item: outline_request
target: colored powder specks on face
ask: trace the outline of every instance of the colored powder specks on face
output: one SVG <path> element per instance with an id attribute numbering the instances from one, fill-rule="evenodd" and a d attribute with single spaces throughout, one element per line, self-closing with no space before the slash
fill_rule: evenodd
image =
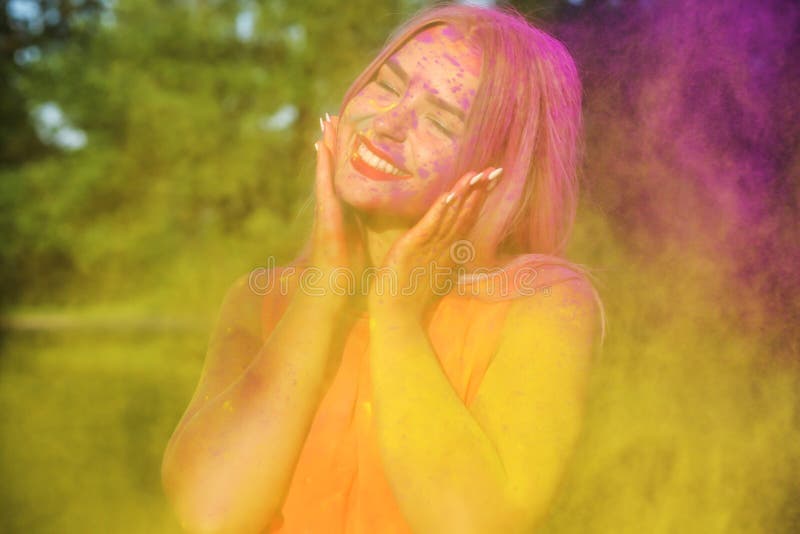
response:
<path id="1" fill-rule="evenodd" d="M 454 57 L 449 54 L 446 53 L 442 56 L 446 59 L 452 64 L 455 66 L 460 66 L 460 64 Z"/>
<path id="2" fill-rule="evenodd" d="M 446 26 L 442 31 L 442 35 L 453 41 L 463 38 L 460 32 L 456 30 L 453 26 Z"/>
<path id="3" fill-rule="evenodd" d="M 438 90 L 428 83 L 427 82 L 423 84 L 423 88 L 427 91 L 432 94 L 438 94 L 439 92 Z"/>

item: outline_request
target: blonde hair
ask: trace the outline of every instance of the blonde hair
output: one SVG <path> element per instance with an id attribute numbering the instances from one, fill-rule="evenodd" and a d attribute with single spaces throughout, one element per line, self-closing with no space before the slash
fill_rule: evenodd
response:
<path id="1" fill-rule="evenodd" d="M 581 119 L 581 87 L 574 61 L 561 43 L 544 32 L 530 25 L 525 18 L 514 12 L 460 5 L 433 7 L 423 11 L 396 30 L 385 47 L 347 90 L 341 106 L 342 113 L 351 98 L 371 80 L 380 66 L 412 36 L 427 27 L 439 24 L 453 25 L 483 52 L 481 82 L 467 117 L 467 138 L 458 157 L 456 175 L 491 165 L 504 167 L 503 179 L 485 204 L 477 230 L 472 237 L 480 256 L 501 251 L 513 254 L 528 253 L 563 255 L 573 226 L 578 198 L 577 166 L 580 159 Z"/>
<path id="2" fill-rule="evenodd" d="M 579 197 L 578 166 L 583 154 L 581 99 L 582 90 L 575 63 L 565 46 L 555 38 L 530 24 L 522 15 L 510 9 L 491 9 L 465 5 L 447 5 L 425 9 L 398 28 L 381 51 L 351 85 L 344 96 L 340 111 L 341 115 L 350 101 L 375 75 L 382 64 L 414 35 L 431 26 L 448 25 L 457 29 L 483 53 L 480 84 L 466 119 L 466 140 L 457 156 L 456 177 L 471 170 L 495 166 L 504 168 L 503 178 L 485 203 L 476 225 L 468 237 L 476 251 L 476 265 L 499 254 L 526 255 L 537 265 L 555 265 L 565 267 L 590 280 L 595 280 L 587 267 L 566 260 L 563 256 L 573 228 Z M 605 310 L 594 285 L 589 282 L 601 314 L 603 340 L 606 328 Z"/>

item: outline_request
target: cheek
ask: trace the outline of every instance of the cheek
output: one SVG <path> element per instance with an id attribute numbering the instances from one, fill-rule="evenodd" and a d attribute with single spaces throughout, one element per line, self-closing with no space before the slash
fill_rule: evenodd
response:
<path id="1" fill-rule="evenodd" d="M 420 165 L 417 171 L 421 179 L 428 181 L 434 181 L 442 190 L 455 180 L 454 174 L 455 170 L 455 147 L 451 144 L 444 144 L 440 143 L 426 143 L 422 145 L 426 147 L 420 155 Z"/>
<path id="2" fill-rule="evenodd" d="M 336 168 L 340 167 L 344 159 L 348 157 L 357 131 L 355 123 L 354 123 L 348 119 L 347 115 L 342 115 L 339 120 L 336 133 L 335 157 L 336 159 L 335 164 Z"/>
<path id="3" fill-rule="evenodd" d="M 341 168 L 345 160 L 349 156 L 349 152 L 353 141 L 354 129 L 353 124 L 348 120 L 344 119 L 340 120 L 337 132 L 336 147 L 336 168 Z"/>
<path id="4" fill-rule="evenodd" d="M 341 121 L 356 122 L 373 113 L 375 108 L 374 99 L 370 99 L 357 97 L 350 101 L 339 120 Z"/>

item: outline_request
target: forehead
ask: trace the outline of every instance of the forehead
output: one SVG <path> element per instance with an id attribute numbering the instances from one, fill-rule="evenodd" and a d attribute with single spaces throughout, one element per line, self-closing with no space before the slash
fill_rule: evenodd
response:
<path id="1" fill-rule="evenodd" d="M 425 29 L 416 34 L 391 56 L 396 61 L 410 73 L 414 70 L 421 69 L 429 76 L 439 73 L 455 71 L 456 75 L 474 78 L 478 77 L 480 73 L 482 56 L 479 50 L 474 46 L 454 26 L 444 25 L 437 25 Z"/>

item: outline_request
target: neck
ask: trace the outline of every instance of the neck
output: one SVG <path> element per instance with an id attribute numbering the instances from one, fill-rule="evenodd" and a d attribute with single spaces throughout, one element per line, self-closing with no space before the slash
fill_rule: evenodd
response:
<path id="1" fill-rule="evenodd" d="M 381 266 L 389 250 L 398 239 L 410 229 L 411 225 L 405 220 L 365 215 L 362 219 L 364 234 L 369 263 L 373 266 Z"/>
<path id="2" fill-rule="evenodd" d="M 393 218 L 362 213 L 353 214 L 359 219 L 366 250 L 369 265 L 377 267 L 381 266 L 388 252 L 398 239 L 404 235 L 413 225 L 407 219 Z M 511 260 L 514 256 L 497 255 L 486 250 L 481 250 L 476 247 L 474 260 L 463 265 L 470 270 L 477 267 L 501 267 Z M 480 241 L 470 235 L 470 242 Z"/>

